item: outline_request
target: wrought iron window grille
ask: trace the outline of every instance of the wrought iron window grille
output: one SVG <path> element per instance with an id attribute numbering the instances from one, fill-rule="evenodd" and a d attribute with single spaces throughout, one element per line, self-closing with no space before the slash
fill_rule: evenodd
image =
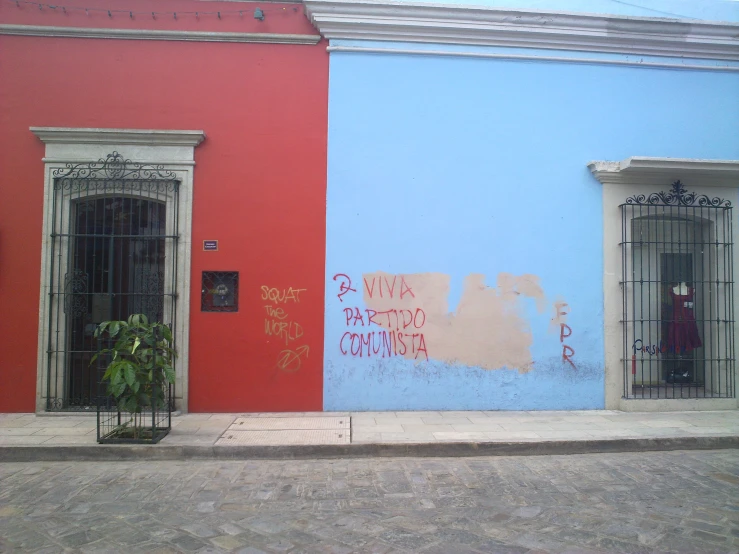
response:
<path id="1" fill-rule="evenodd" d="M 735 396 L 735 353 L 732 204 L 729 200 L 688 192 L 680 181 L 675 181 L 669 191 L 630 196 L 621 206 L 622 226 L 621 252 L 622 258 L 623 350 L 624 398 L 730 398 Z"/>

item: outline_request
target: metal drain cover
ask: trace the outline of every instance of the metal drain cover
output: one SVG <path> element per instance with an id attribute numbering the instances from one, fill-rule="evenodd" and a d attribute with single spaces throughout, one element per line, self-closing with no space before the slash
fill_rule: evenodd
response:
<path id="1" fill-rule="evenodd" d="M 216 441 L 215 446 L 264 445 L 311 445 L 334 444 L 350 444 L 350 434 L 348 430 L 324 429 L 317 430 L 268 430 L 236 431 L 228 430 Z"/>
<path id="2" fill-rule="evenodd" d="M 261 417 L 257 418 L 239 417 L 229 426 L 229 430 L 307 430 L 330 429 L 349 429 L 350 417 Z"/>

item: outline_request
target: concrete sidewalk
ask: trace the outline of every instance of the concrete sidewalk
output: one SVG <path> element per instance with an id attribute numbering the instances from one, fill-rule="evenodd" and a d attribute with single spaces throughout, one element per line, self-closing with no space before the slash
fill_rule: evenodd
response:
<path id="1" fill-rule="evenodd" d="M 529 412 L 468 411 L 458 412 L 359 412 L 216 414 L 189 414 L 173 416 L 171 433 L 156 445 L 99 445 L 96 441 L 96 419 L 94 414 L 0 414 L 0 461 L 92 459 L 277 458 L 304 458 L 360 456 L 442 456 L 552 454 L 596 452 L 723 448 L 739 448 L 739 411 L 636 413 L 635 412 L 600 411 Z"/>

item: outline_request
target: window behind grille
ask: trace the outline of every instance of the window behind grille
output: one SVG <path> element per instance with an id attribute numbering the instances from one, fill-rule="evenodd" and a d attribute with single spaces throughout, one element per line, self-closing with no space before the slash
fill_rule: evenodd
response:
<path id="1" fill-rule="evenodd" d="M 729 201 L 688 193 L 678 181 L 669 192 L 632 196 L 622 206 L 622 270 L 624 365 L 624 396 L 628 398 L 703 398 L 734 397 L 734 355 L 732 210 Z"/>

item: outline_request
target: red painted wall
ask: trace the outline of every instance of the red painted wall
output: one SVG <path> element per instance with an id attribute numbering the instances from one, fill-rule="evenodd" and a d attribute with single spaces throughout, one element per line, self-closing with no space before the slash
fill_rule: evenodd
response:
<path id="1" fill-rule="evenodd" d="M 315 46 L 0 36 L 0 372 L 0 412 L 35 410 L 36 366 L 43 196 L 43 145 L 29 130 L 30 126 L 192 129 L 205 131 L 207 138 L 195 151 L 191 302 L 189 407 L 191 411 L 301 411 L 322 410 L 322 389 L 328 57 L 324 41 Z M 180 14 L 130 17 L 118 13 L 73 11 L 69 8 L 85 4 L 64 0 L 68 13 L 0 1 L 0 22 L 22 24 L 315 34 L 300 5 L 265 4 L 263 23 L 252 18 L 255 5 L 227 2 L 125 0 L 86 2 L 96 8 L 150 11 L 152 5 Z M 279 370 L 284 342 L 265 333 L 266 301 L 262 299 L 262 287 L 304 289 L 276 315 L 303 333 L 289 348 L 303 347 L 299 369 L 296 361 Z M 203 270 L 240 271 L 239 313 L 200 313 L 200 275 Z M 202 252 L 202 240 L 219 239 L 219 252 Z M 201 12 L 222 10 L 221 19 Z M 201 11 L 197 19 L 186 11 Z"/>

